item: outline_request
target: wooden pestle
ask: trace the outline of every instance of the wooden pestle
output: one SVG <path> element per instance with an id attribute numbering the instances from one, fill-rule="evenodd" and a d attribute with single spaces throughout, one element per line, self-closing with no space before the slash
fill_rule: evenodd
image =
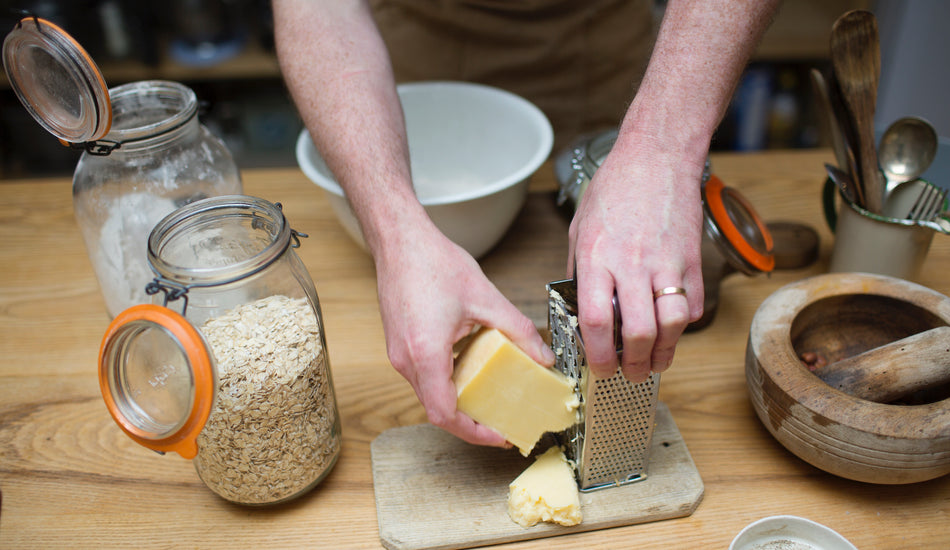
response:
<path id="1" fill-rule="evenodd" d="M 936 387 L 950 382 L 950 326 L 942 326 L 919 333 L 835 362 L 815 370 L 815 374 L 830 386 L 856 397 L 879 403 L 888 403 L 913 392 Z"/>

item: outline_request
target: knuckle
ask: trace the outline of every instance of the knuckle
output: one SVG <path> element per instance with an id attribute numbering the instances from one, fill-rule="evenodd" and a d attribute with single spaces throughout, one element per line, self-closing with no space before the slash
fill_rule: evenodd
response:
<path id="1" fill-rule="evenodd" d="M 622 336 L 625 343 L 635 349 L 640 350 L 646 349 L 652 347 L 653 343 L 657 339 L 658 332 L 656 327 L 650 325 L 632 326 L 624 325 L 622 329 Z"/>
<path id="2" fill-rule="evenodd" d="M 587 308 L 577 316 L 582 327 L 586 327 L 592 331 L 601 332 L 613 329 L 613 322 L 612 311 L 598 308 Z"/>
<path id="3" fill-rule="evenodd" d="M 434 426 L 445 429 L 450 426 L 454 418 L 454 414 L 449 414 L 445 411 L 429 408 L 426 410 L 428 421 Z"/>
<path id="4" fill-rule="evenodd" d="M 644 381 L 648 378 L 650 371 L 650 365 L 644 363 L 637 360 L 636 362 L 624 363 L 621 369 L 623 376 L 628 380 L 635 383 L 640 383 Z"/>
<path id="5" fill-rule="evenodd" d="M 703 316 L 705 312 L 704 304 L 701 300 L 696 307 L 692 309 L 691 313 L 689 316 L 689 322 L 694 322 L 700 320 Z"/>
<path id="6" fill-rule="evenodd" d="M 407 338 L 387 343 L 387 350 L 390 360 L 394 367 L 401 373 L 411 371 L 415 365 L 425 364 L 437 355 L 434 350 L 430 341 L 412 335 Z"/>
<path id="7" fill-rule="evenodd" d="M 688 323 L 690 316 L 688 309 L 682 309 L 670 313 L 664 320 L 664 324 L 667 325 L 676 327 L 683 326 Z"/>

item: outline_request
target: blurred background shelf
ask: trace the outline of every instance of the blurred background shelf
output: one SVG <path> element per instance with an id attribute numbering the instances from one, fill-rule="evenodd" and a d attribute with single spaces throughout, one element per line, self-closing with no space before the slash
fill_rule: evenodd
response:
<path id="1" fill-rule="evenodd" d="M 281 75 L 277 59 L 272 49 L 265 49 L 261 43 L 247 43 L 236 56 L 208 66 L 187 66 L 175 61 L 167 56 L 163 56 L 157 65 L 146 65 L 137 61 L 108 61 L 102 64 L 100 68 L 108 82 L 127 82 L 152 79 L 160 79 L 180 81 L 265 79 L 279 79 Z"/>
<path id="2" fill-rule="evenodd" d="M 0 27 L 5 34 L 21 17 L 15 10 L 26 10 L 55 22 L 74 35 L 98 63 L 109 86 L 140 80 L 163 79 L 178 81 L 191 87 L 208 108 L 202 114 L 203 123 L 225 140 L 242 167 L 294 166 L 293 146 L 302 125 L 282 81 L 273 46 L 273 29 L 269 0 L 168 0 L 161 2 L 140 2 L 136 0 L 0 0 Z M 862 8 L 876 11 L 881 4 L 897 25 L 904 18 L 893 5 L 941 4 L 940 0 L 786 0 L 758 49 L 734 97 L 728 113 L 713 141 L 713 150 L 748 150 L 823 146 L 812 102 L 808 70 L 827 66 L 829 33 L 834 20 L 848 9 Z M 4 75 L 0 75 L 0 179 L 72 174 L 79 153 L 63 147 L 33 121 L 18 102 Z M 661 15 L 666 1 L 656 0 L 657 13 Z M 882 20 L 882 40 L 886 31 Z"/>

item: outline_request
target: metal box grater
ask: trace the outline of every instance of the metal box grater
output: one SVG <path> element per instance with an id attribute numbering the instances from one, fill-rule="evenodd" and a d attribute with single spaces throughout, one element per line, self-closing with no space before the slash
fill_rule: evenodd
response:
<path id="1" fill-rule="evenodd" d="M 547 284 L 549 310 L 548 323 L 556 358 L 555 367 L 576 381 L 583 421 L 555 437 L 562 446 L 568 458 L 574 462 L 578 486 L 582 492 L 617 486 L 645 479 L 650 447 L 654 428 L 660 376 L 654 372 L 645 382 L 637 384 L 629 382 L 619 371 L 610 379 L 591 379 L 578 326 L 576 284 L 574 280 L 564 280 Z M 615 328 L 618 353 L 623 349 L 619 341 L 620 328 L 618 323 Z"/>

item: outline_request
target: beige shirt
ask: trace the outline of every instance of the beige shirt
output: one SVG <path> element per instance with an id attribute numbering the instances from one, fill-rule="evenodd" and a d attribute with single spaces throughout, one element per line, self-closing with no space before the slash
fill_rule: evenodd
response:
<path id="1" fill-rule="evenodd" d="M 545 112 L 555 129 L 555 151 L 579 136 L 618 125 L 643 75 L 655 37 L 655 24 L 651 0 L 372 0 L 374 15 L 390 53 L 397 82 L 428 80 L 460 80 L 478 82 L 509 90 L 530 100 Z"/>

